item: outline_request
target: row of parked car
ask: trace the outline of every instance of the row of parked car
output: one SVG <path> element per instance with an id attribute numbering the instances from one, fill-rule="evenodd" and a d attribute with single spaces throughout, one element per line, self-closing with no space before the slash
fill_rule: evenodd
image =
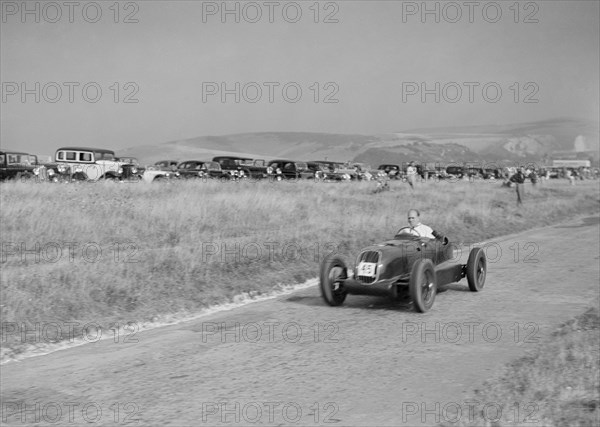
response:
<path id="1" fill-rule="evenodd" d="M 285 159 L 265 160 L 231 156 L 217 156 L 210 160 L 188 160 L 184 161 L 166 160 L 144 167 L 134 157 L 118 157 L 113 150 L 82 147 L 62 147 L 57 150 L 52 162 L 40 163 L 36 155 L 13 151 L 0 151 L 0 180 L 15 179 L 21 180 L 30 179 L 52 182 L 95 181 L 102 180 L 125 181 L 142 181 L 149 182 L 186 179 L 251 180 L 269 179 L 281 181 L 286 180 L 311 179 L 334 181 L 404 179 L 407 174 L 408 164 L 383 164 L 374 169 L 368 164 L 357 162 L 338 162 L 326 160 L 314 161 L 300 161 Z M 416 165 L 416 173 L 424 180 L 435 178 L 440 179 L 461 178 L 506 179 L 511 173 L 510 168 L 486 168 L 470 165 L 453 165 L 443 166 L 439 164 L 426 163 Z"/>
<path id="2" fill-rule="evenodd" d="M 280 159 L 268 161 L 243 157 L 225 156 L 218 156 L 210 160 L 188 160 L 184 161 L 166 160 L 144 167 L 134 157 L 119 157 L 111 150 L 83 147 L 61 147 L 56 152 L 52 162 L 40 163 L 35 155 L 13 151 L 0 151 L 0 180 L 15 179 L 21 180 L 36 179 L 40 181 L 60 182 L 110 180 L 117 181 L 144 181 L 149 182 L 184 179 L 217 179 L 221 180 L 262 179 L 284 180 L 297 179 L 317 179 L 338 181 L 357 179 L 372 179 L 378 176 L 384 176 L 385 172 L 381 170 L 373 170 L 367 165 L 359 163 L 343 163 L 324 160 L 320 161 L 308 162 Z"/>
<path id="3" fill-rule="evenodd" d="M 319 161 L 300 161 L 285 159 L 265 160 L 231 156 L 216 156 L 211 161 L 197 160 L 189 160 L 181 162 L 169 160 L 160 161 L 146 169 L 167 171 L 173 174 L 170 178 L 185 179 L 211 178 L 224 179 L 249 179 L 258 180 L 262 179 L 285 180 L 314 179 L 337 181 L 352 180 L 369 180 L 386 174 L 381 170 L 374 170 L 368 165 L 360 163 L 344 163 L 325 160 Z"/>

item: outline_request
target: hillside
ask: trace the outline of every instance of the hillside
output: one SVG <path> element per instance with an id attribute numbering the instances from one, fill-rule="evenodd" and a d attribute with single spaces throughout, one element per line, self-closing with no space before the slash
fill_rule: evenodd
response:
<path id="1" fill-rule="evenodd" d="M 376 134 L 370 135 L 294 132 L 269 132 L 237 134 L 220 136 L 205 136 L 153 145 L 131 147 L 118 154 L 138 157 L 142 163 L 151 163 L 163 159 L 208 159 L 214 156 L 228 154 L 268 159 L 285 158 L 300 160 L 310 160 L 327 159 L 340 161 L 353 160 L 376 164 L 388 162 L 398 163 L 410 160 L 436 162 L 485 161 L 489 162 L 516 161 L 537 161 L 551 157 L 556 153 L 567 155 L 585 151 L 592 151 L 592 157 L 598 161 L 600 148 L 599 125 L 593 122 L 571 119 L 556 119 L 537 122 L 501 125 L 422 129 L 413 129 L 391 134 Z"/>

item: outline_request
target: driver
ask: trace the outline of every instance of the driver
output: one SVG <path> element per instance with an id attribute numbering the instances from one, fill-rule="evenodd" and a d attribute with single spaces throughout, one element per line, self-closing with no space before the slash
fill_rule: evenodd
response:
<path id="1" fill-rule="evenodd" d="M 435 231 L 430 227 L 421 223 L 420 220 L 420 212 L 415 209 L 410 209 L 407 215 L 410 228 L 405 233 L 417 235 L 421 237 L 426 237 L 432 239 L 438 239 L 443 240 L 444 236 L 439 233 Z"/>

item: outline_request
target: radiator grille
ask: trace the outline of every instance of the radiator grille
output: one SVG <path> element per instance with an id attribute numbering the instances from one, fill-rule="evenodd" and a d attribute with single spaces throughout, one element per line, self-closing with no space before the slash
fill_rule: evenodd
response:
<path id="1" fill-rule="evenodd" d="M 361 262 L 366 262 L 378 264 L 379 262 L 379 253 L 375 251 L 364 251 L 359 255 L 357 264 Z M 373 283 L 377 279 L 378 271 L 378 267 L 376 267 L 375 272 L 375 277 L 357 275 L 356 279 L 361 282 L 367 284 Z"/>

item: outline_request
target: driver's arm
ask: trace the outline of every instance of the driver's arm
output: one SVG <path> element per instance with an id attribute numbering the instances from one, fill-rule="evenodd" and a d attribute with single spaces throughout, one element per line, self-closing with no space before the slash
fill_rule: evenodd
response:
<path id="1" fill-rule="evenodd" d="M 444 241 L 445 237 L 444 235 L 434 230 L 432 233 L 435 239 L 437 240 Z"/>

